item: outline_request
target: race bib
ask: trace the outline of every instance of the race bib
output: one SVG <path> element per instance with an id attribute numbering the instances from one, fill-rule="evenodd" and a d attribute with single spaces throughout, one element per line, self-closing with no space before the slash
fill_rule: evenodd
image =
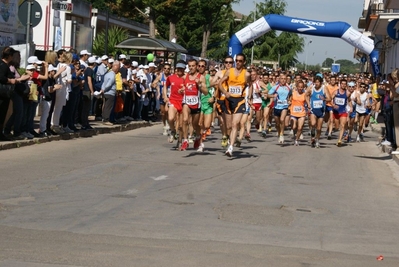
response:
<path id="1" fill-rule="evenodd" d="M 341 106 L 345 105 L 345 99 L 343 98 L 335 98 L 335 104 L 337 105 L 341 105 Z"/>
<path id="2" fill-rule="evenodd" d="M 186 104 L 189 105 L 197 105 L 199 102 L 198 96 L 186 96 L 185 101 Z"/>
<path id="3" fill-rule="evenodd" d="M 318 101 L 313 101 L 313 108 L 322 108 L 323 106 L 323 101 L 321 100 L 316 100 Z"/>
<path id="4" fill-rule="evenodd" d="M 302 107 L 300 106 L 294 106 L 293 108 L 293 112 L 299 112 L 297 113 L 302 112 Z"/>
<path id="5" fill-rule="evenodd" d="M 237 95 L 241 95 L 242 93 L 242 87 L 240 86 L 230 86 L 229 89 L 229 93 L 232 94 Z"/>
<path id="6" fill-rule="evenodd" d="M 288 104 L 287 100 L 277 100 L 277 104 L 282 105 L 287 105 Z"/>

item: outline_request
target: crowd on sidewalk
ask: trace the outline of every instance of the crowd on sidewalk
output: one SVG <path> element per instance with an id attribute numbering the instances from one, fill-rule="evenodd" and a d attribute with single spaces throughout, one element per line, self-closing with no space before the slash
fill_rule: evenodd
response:
<path id="1" fill-rule="evenodd" d="M 157 98 L 157 88 L 153 83 L 162 66 L 157 67 L 153 61 L 146 65 L 139 65 L 138 62 L 132 61 L 122 54 L 117 58 L 105 55 L 98 57 L 93 56 L 86 49 L 79 52 L 73 50 L 69 51 L 62 50 L 46 52 L 45 58 L 40 60 L 35 55 L 26 59 L 27 67 L 20 73 L 21 54 L 12 47 L 5 47 L 2 52 L 2 59 L 0 69 L 0 83 L 3 90 L 9 90 L 7 94 L 0 93 L 0 141 L 22 140 L 92 129 L 88 119 L 90 114 L 106 125 L 112 125 L 116 123 L 125 123 L 130 121 L 153 120 L 159 111 L 159 102 Z M 40 109 L 40 126 L 35 129 L 34 118 Z"/>

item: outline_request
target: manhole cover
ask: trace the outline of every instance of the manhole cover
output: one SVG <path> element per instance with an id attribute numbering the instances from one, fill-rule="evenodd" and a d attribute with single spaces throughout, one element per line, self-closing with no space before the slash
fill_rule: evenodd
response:
<path id="1" fill-rule="evenodd" d="M 229 204 L 215 209 L 219 216 L 219 219 L 225 221 L 237 223 L 242 223 L 256 225 L 288 226 L 294 220 L 294 216 L 292 212 L 287 210 L 277 208 L 273 208 L 264 206 L 251 205 L 239 204 Z"/>

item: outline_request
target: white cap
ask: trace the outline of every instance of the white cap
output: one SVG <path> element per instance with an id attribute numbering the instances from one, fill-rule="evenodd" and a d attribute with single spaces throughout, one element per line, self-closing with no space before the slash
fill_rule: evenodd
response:
<path id="1" fill-rule="evenodd" d="M 102 59 L 101 58 L 97 58 L 96 63 L 98 64 L 102 64 Z"/>
<path id="2" fill-rule="evenodd" d="M 37 56 L 32 56 L 30 57 L 29 57 L 27 61 L 28 61 L 28 64 L 42 64 L 42 61 L 38 60 Z"/>
<path id="3" fill-rule="evenodd" d="M 103 55 L 101 58 L 101 60 L 107 60 L 108 58 L 108 56 L 107 55 Z"/>
<path id="4" fill-rule="evenodd" d="M 49 64 L 48 71 L 49 72 L 54 71 L 57 69 L 51 64 Z"/>
<path id="5" fill-rule="evenodd" d="M 156 64 L 152 62 L 147 65 L 150 67 L 157 67 L 154 65 Z"/>
<path id="6" fill-rule="evenodd" d="M 148 65 L 144 65 L 143 68 L 145 69 L 149 69 L 149 66 Z"/>
<path id="7" fill-rule="evenodd" d="M 94 57 L 89 57 L 88 59 L 88 63 L 95 63 L 96 62 L 96 58 Z"/>
<path id="8" fill-rule="evenodd" d="M 147 78 L 144 76 L 140 76 L 140 82 L 147 81 Z"/>
<path id="9" fill-rule="evenodd" d="M 30 64 L 31 65 L 27 65 L 26 70 L 29 70 L 36 69 L 36 67 L 34 65 Z"/>
<path id="10" fill-rule="evenodd" d="M 137 61 L 133 61 L 132 64 L 133 67 L 137 67 L 138 66 L 138 62 Z"/>
<path id="11" fill-rule="evenodd" d="M 144 66 L 140 64 L 138 67 L 141 69 L 145 67 Z"/>
<path id="12" fill-rule="evenodd" d="M 108 60 L 109 63 L 113 63 L 114 61 L 114 59 L 110 58 Z"/>
<path id="13" fill-rule="evenodd" d="M 91 55 L 91 53 L 90 53 L 86 50 L 82 50 L 80 53 L 80 55 Z"/>
<path id="14" fill-rule="evenodd" d="M 120 56 L 119 54 L 119 59 L 126 59 L 126 55 L 122 54 Z"/>
<path id="15" fill-rule="evenodd" d="M 137 70 L 132 70 L 132 74 L 137 74 Z"/>

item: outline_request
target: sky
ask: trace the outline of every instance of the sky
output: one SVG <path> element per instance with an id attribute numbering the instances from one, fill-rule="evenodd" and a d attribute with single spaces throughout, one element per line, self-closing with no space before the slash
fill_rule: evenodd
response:
<path id="1" fill-rule="evenodd" d="M 357 30 L 358 20 L 362 15 L 364 0 L 284 0 L 287 3 L 285 16 L 294 17 L 305 19 L 322 21 L 327 22 L 338 21 L 347 22 Z M 306 35 L 302 35 L 305 39 L 305 43 L 304 52 L 297 55 L 298 61 L 305 63 L 307 53 L 307 64 L 313 65 L 320 64 L 328 57 L 338 60 L 341 59 L 346 59 L 357 62 L 353 57 L 354 53 L 354 47 L 350 45 L 340 38 L 331 38 Z M 253 10 L 255 10 L 255 2 L 259 3 L 266 0 L 242 0 L 237 4 L 233 4 L 233 9 L 238 12 L 247 15 Z M 309 45 L 310 39 L 312 41 Z"/>

